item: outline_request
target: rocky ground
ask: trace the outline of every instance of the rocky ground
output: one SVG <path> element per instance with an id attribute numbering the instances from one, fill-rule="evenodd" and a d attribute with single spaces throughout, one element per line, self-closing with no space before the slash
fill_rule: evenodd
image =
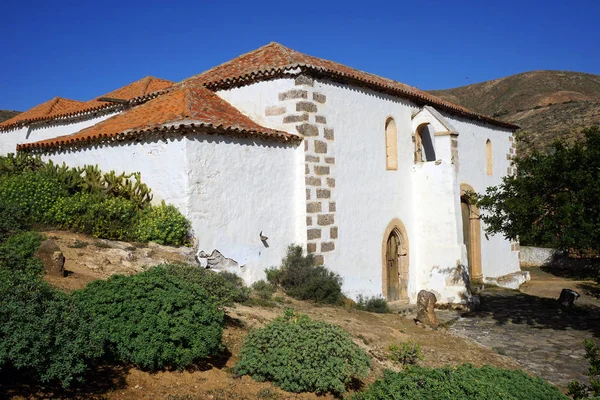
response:
<path id="1" fill-rule="evenodd" d="M 99 366 L 89 377 L 86 384 L 67 391 L 47 386 L 30 386 L 26 376 L 0 378 L 0 397 L 4 394 L 10 398 L 163 399 L 179 400 L 206 399 L 312 399 L 332 397 L 309 394 L 293 394 L 282 391 L 269 383 L 258 383 L 247 377 L 236 378 L 230 372 L 247 333 L 280 315 L 286 307 L 291 307 L 314 318 L 340 325 L 373 357 L 372 372 L 363 384 L 368 384 L 379 377 L 385 368 L 397 368 L 386 359 L 386 350 L 390 343 L 411 340 L 420 345 L 424 356 L 421 365 L 438 366 L 449 364 L 473 363 L 478 366 L 486 364 L 506 368 L 522 368 L 563 386 L 571 379 L 580 379 L 586 367 L 580 340 L 599 334 L 597 299 L 585 296 L 576 312 L 567 314 L 557 311 L 552 298 L 557 298 L 562 287 L 578 288 L 579 282 L 532 270 L 533 279 L 520 292 L 493 288 L 482 292 L 483 308 L 475 313 L 465 314 L 452 310 L 436 310 L 442 324 L 436 331 L 414 324 L 414 310 L 408 307 L 402 313 L 375 314 L 342 307 L 319 307 L 310 303 L 297 301 L 278 292 L 278 302 L 269 307 L 240 305 L 228 310 L 228 318 L 223 340 L 227 350 L 222 357 L 184 371 L 166 371 L 150 373 L 127 367 Z M 67 232 L 54 231 L 45 233 L 58 243 L 66 257 L 65 269 L 69 272 L 65 278 L 48 278 L 51 283 L 67 291 L 75 290 L 96 279 L 104 279 L 115 273 L 135 273 L 148 266 L 166 262 L 191 262 L 194 257 L 193 250 L 184 248 L 176 249 L 155 245 L 138 245 L 100 240 Z"/>

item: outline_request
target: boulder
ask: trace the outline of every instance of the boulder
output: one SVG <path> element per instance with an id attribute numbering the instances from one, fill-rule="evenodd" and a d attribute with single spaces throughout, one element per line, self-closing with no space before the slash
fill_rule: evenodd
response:
<path id="1" fill-rule="evenodd" d="M 52 276 L 64 277 L 64 268 L 65 258 L 59 246 L 52 240 L 48 239 L 43 241 L 35 254 L 42 262 L 44 267 L 45 273 Z"/>
<path id="2" fill-rule="evenodd" d="M 560 296 L 558 300 L 559 306 L 562 309 L 568 310 L 572 309 L 574 302 L 581 296 L 576 291 L 569 289 L 564 288 L 566 289 L 562 289 Z"/>
<path id="3" fill-rule="evenodd" d="M 415 320 L 419 322 L 434 328 L 438 327 L 438 320 L 434 310 L 437 299 L 434 293 L 425 290 L 421 290 L 418 294 L 417 301 L 417 316 Z"/>

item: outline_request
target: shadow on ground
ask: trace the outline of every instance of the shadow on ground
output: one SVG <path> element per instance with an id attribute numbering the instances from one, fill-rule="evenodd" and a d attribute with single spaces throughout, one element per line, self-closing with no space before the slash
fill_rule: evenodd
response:
<path id="1" fill-rule="evenodd" d="M 555 255 L 550 261 L 540 268 L 544 271 L 558 277 L 579 280 L 596 280 L 600 274 L 600 258 L 573 258 L 563 255 Z"/>
<path id="2" fill-rule="evenodd" d="M 37 398 L 44 399 L 48 398 L 57 399 L 104 399 L 106 393 L 123 388 L 127 386 L 126 379 L 129 368 L 121 366 L 105 365 L 96 368 L 85 376 L 85 383 L 73 382 L 70 388 L 64 389 L 59 383 L 45 384 L 32 384 L 32 379 L 29 374 L 9 369 L 3 370 L 0 376 L 0 393 L 2 393 L 8 398 L 17 397 L 28 398 Z"/>
<path id="3" fill-rule="evenodd" d="M 592 305 L 575 305 L 572 310 L 564 311 L 559 308 L 557 300 L 529 295 L 518 291 L 498 288 L 487 289 L 480 293 L 481 299 L 481 307 L 478 311 L 465 313 L 463 317 L 476 318 L 483 318 L 492 317 L 500 326 L 508 323 L 528 325 L 532 328 L 542 329 L 563 330 L 571 329 L 579 331 L 587 331 L 596 337 L 600 337 L 600 308 Z"/>

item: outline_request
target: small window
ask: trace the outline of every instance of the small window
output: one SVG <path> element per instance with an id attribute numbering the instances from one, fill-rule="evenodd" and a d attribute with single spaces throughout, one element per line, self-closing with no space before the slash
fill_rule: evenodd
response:
<path id="1" fill-rule="evenodd" d="M 488 139 L 486 142 L 486 171 L 488 176 L 494 175 L 493 174 L 493 162 L 492 145 L 490 140 Z"/>
<path id="2" fill-rule="evenodd" d="M 385 125 L 385 131 L 386 153 L 386 168 L 389 170 L 397 170 L 398 168 L 397 138 L 397 131 L 395 122 L 393 118 L 388 118 Z"/>
<path id="3" fill-rule="evenodd" d="M 418 127 L 414 138 L 415 150 L 415 154 L 414 156 L 415 162 L 424 162 L 435 161 L 436 159 L 434 144 L 433 139 L 433 131 L 429 124 L 425 124 Z"/>

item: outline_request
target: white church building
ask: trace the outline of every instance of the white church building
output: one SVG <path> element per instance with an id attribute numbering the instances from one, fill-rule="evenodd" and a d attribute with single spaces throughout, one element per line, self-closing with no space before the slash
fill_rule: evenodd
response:
<path id="1" fill-rule="evenodd" d="M 329 61 L 303 54 L 274 42 L 178 83 L 148 77 L 88 102 L 55 98 L 0 124 L 0 155 L 16 151 L 33 153 L 56 162 L 76 166 L 95 163 L 103 170 L 141 172 L 143 181 L 153 190 L 154 200 L 172 203 L 191 221 L 195 246 L 211 267 L 236 271 L 249 283 L 264 278 L 264 268 L 279 265 L 290 243 L 300 244 L 320 262 L 343 277 L 343 292 L 350 297 L 383 295 L 390 301 L 414 302 L 421 289 L 433 291 L 440 302 L 462 302 L 467 294 L 468 280 L 521 283 L 527 275 L 519 273 L 519 243 L 485 234 L 477 208 L 469 203 L 466 192 L 483 192 L 488 186 L 500 184 L 503 176 L 516 173 L 511 163 L 516 148 L 513 133 L 517 127 L 456 105 L 404 84 Z"/>

